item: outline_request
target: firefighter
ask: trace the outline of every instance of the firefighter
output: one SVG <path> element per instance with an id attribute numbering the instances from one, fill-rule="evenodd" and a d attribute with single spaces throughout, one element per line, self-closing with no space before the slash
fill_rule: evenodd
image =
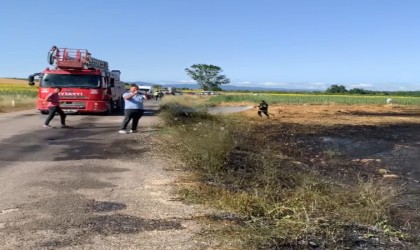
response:
<path id="1" fill-rule="evenodd" d="M 158 93 L 159 99 L 162 99 L 164 95 L 164 94 L 160 89 Z"/>
<path id="2" fill-rule="evenodd" d="M 268 118 L 270 118 L 268 111 L 268 107 L 269 105 L 264 101 L 266 100 L 262 100 L 258 107 L 259 108 L 258 113 L 259 116 L 262 117 L 262 113 Z"/>

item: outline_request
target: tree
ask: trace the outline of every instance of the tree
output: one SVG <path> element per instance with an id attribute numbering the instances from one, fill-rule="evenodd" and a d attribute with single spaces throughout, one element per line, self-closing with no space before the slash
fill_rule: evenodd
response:
<path id="1" fill-rule="evenodd" d="M 212 91 L 217 91 L 221 90 L 220 85 L 230 83 L 230 79 L 225 76 L 220 74 L 223 70 L 219 67 L 214 65 L 200 64 L 195 64 L 188 68 L 184 69 L 188 75 L 199 84 L 201 88 L 205 91 L 211 90 Z"/>
<path id="2" fill-rule="evenodd" d="M 348 92 L 345 87 L 346 86 L 340 85 L 332 85 L 324 92 L 329 93 L 346 93 Z"/>
<path id="3" fill-rule="evenodd" d="M 354 89 L 350 89 L 349 92 L 351 94 L 359 94 L 363 95 L 368 94 L 374 94 L 373 91 L 366 90 L 359 88 L 352 88 Z"/>
<path id="4" fill-rule="evenodd" d="M 163 86 L 159 84 L 156 84 L 152 85 L 152 88 L 155 89 L 161 89 L 162 87 Z"/>

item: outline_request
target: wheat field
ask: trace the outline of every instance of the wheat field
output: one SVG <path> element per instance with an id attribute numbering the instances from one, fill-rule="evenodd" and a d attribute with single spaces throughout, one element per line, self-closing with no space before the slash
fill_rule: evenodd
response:
<path id="1" fill-rule="evenodd" d="M 0 76 L 0 84 L 13 84 L 22 85 L 26 85 L 28 84 L 28 80 L 27 79 L 13 78 L 1 78 Z"/>

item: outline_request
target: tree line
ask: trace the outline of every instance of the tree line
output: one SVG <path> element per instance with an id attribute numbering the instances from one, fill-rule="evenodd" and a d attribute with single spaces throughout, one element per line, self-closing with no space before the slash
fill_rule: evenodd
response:
<path id="1" fill-rule="evenodd" d="M 355 88 L 348 90 L 342 85 L 332 85 L 323 93 L 330 94 L 346 94 L 367 95 L 383 95 L 404 96 L 409 96 L 420 97 L 420 91 L 379 91 L 367 90 L 359 88 Z"/>
<path id="2" fill-rule="evenodd" d="M 222 90 L 220 85 L 229 84 L 231 80 L 225 76 L 227 75 L 220 74 L 224 71 L 221 67 L 215 65 L 207 64 L 194 64 L 188 68 L 185 68 L 185 72 L 205 91 L 218 91 Z M 355 88 L 348 90 L 343 85 L 339 85 L 333 84 L 323 92 L 321 91 L 314 91 L 309 93 L 318 94 L 344 94 L 367 95 L 382 95 L 405 96 L 420 97 L 420 91 L 379 91 L 367 90 L 360 88 Z M 270 90 L 269 92 L 278 93 L 282 93 L 286 91 L 274 91 Z M 241 90 L 243 91 L 234 91 L 237 92 L 254 92 L 252 91 Z M 257 91 L 260 92 L 268 92 L 266 91 Z M 292 92 L 297 93 L 296 90 Z M 301 93 L 305 91 L 299 92 Z"/>

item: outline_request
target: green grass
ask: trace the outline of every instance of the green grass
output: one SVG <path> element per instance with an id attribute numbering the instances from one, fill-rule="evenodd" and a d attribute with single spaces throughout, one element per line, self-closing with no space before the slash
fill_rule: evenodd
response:
<path id="1" fill-rule="evenodd" d="M 340 104 L 386 104 L 386 101 L 389 96 L 367 96 L 345 95 L 326 95 L 304 94 L 254 94 L 256 95 L 251 94 L 233 95 L 228 94 L 224 95 L 212 96 L 209 100 L 214 103 L 231 102 L 245 102 L 258 103 L 262 100 L 264 100 L 271 104 L 333 104 L 331 103 Z M 420 105 L 420 97 L 392 97 L 392 104 L 409 105 Z"/>

